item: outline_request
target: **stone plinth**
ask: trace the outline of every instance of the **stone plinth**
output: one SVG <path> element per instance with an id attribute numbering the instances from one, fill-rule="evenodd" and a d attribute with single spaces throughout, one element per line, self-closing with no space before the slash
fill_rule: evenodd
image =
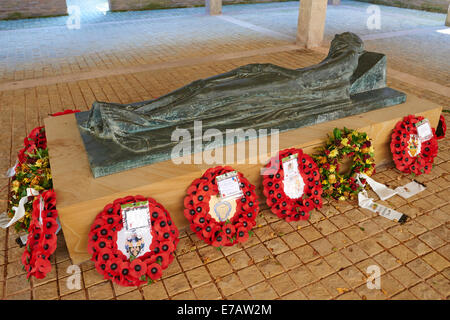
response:
<path id="1" fill-rule="evenodd" d="M 75 116 L 71 114 L 65 116 L 46 118 L 45 123 L 54 186 L 57 196 L 57 207 L 68 250 L 73 263 L 77 264 L 90 259 L 87 249 L 87 236 L 93 220 L 106 204 L 117 198 L 129 195 L 139 195 L 150 196 L 165 206 L 177 227 L 183 229 L 189 225 L 183 214 L 183 201 L 188 186 L 208 168 L 216 166 L 215 164 L 182 164 L 176 165 L 170 160 L 94 179 L 90 169 L 88 159 L 77 125 Z M 336 127 L 346 127 L 367 132 L 372 139 L 375 150 L 375 159 L 378 166 L 393 161 L 389 146 L 391 132 L 397 121 L 409 114 L 421 115 L 429 119 L 432 126 L 436 128 L 442 108 L 434 103 L 409 95 L 406 103 L 324 123 L 279 133 L 279 149 L 295 147 L 304 149 L 307 153 L 312 154 L 318 146 L 322 145 L 330 132 Z M 259 173 L 264 164 L 253 161 L 247 161 L 243 164 L 227 163 L 242 172 L 256 188 L 262 203 L 265 199 L 262 194 L 262 177 Z M 249 159 L 248 140 L 245 144 L 245 159 Z M 235 155 L 237 151 L 240 144 L 236 144 Z"/>

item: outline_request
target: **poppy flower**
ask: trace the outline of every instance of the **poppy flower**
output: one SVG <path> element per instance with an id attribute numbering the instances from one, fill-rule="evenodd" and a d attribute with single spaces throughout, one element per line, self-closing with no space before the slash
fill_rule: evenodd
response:
<path id="1" fill-rule="evenodd" d="M 59 227 L 57 222 L 56 219 L 50 218 L 46 219 L 45 218 L 45 222 L 43 225 L 43 229 L 45 234 L 55 233 L 58 228 Z"/>
<path id="2" fill-rule="evenodd" d="M 242 243 L 247 241 L 249 237 L 248 231 L 244 228 L 238 228 L 236 232 L 236 239 L 237 241 Z"/>
<path id="3" fill-rule="evenodd" d="M 156 255 L 156 262 L 161 264 L 161 266 L 164 270 L 165 269 L 168 267 L 169 263 L 169 255 L 170 254 L 161 252 L 157 254 Z"/>
<path id="4" fill-rule="evenodd" d="M 174 246 L 173 241 L 169 241 L 164 241 L 160 243 L 161 252 L 166 253 L 173 252 L 174 250 Z"/>
<path id="5" fill-rule="evenodd" d="M 193 221 L 195 224 L 196 225 L 201 227 L 202 228 L 209 222 L 206 215 L 207 214 L 199 213 L 194 217 Z"/>
<path id="6" fill-rule="evenodd" d="M 130 265 L 130 276 L 140 279 L 142 277 L 141 276 L 145 275 L 147 270 L 147 266 L 141 259 L 137 258 L 133 260 Z"/>
<path id="7" fill-rule="evenodd" d="M 147 274 L 152 280 L 156 280 L 162 277 L 162 266 L 157 263 L 153 263 L 147 266 Z"/>
<path id="8" fill-rule="evenodd" d="M 38 258 L 35 263 L 36 269 L 39 272 L 46 274 L 51 271 L 51 264 L 49 260 L 47 259 L 42 258 Z"/>
<path id="9" fill-rule="evenodd" d="M 213 221 L 212 223 L 208 223 L 202 230 L 202 236 L 205 238 L 210 238 L 214 231 L 215 231 L 214 228 L 215 224 Z"/>
<path id="10" fill-rule="evenodd" d="M 226 224 L 222 227 L 222 234 L 229 238 L 233 237 L 235 232 L 235 227 L 230 223 Z"/>
<path id="11" fill-rule="evenodd" d="M 219 233 L 214 239 L 212 243 L 212 246 L 216 247 L 220 247 L 225 246 L 227 242 L 228 242 L 226 237 L 223 233 Z"/>

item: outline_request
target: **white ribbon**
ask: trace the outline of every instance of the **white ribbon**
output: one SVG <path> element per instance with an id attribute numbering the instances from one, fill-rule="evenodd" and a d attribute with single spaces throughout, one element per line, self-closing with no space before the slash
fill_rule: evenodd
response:
<path id="1" fill-rule="evenodd" d="M 14 176 L 15 174 L 15 170 L 19 162 L 17 161 L 19 160 L 16 160 L 15 165 L 13 167 L 9 168 L 5 174 L 5 175 L 6 178 L 10 178 Z"/>
<path id="2" fill-rule="evenodd" d="M 398 187 L 394 190 L 389 188 L 385 185 L 376 181 L 364 174 L 361 173 L 355 178 L 360 186 L 364 186 L 360 179 L 365 179 L 374 192 L 379 196 L 382 201 L 386 200 L 397 194 L 406 199 L 426 189 L 425 186 L 415 181 L 413 181 L 403 186 Z M 377 213 L 386 218 L 397 221 L 401 223 L 405 222 L 408 216 L 404 214 L 383 205 L 375 203 L 373 199 L 368 197 L 367 191 L 363 189 L 358 195 L 358 203 L 360 207 L 367 209 L 373 212 Z"/>
<path id="3" fill-rule="evenodd" d="M 357 180 L 361 186 L 363 185 L 360 180 L 361 178 L 366 180 L 366 181 L 370 186 L 375 193 L 379 196 L 381 200 L 385 200 L 390 198 L 396 194 L 398 192 L 394 190 L 389 188 L 385 185 L 374 180 L 368 176 L 362 173 L 361 173 L 359 174 L 358 175 Z"/>
<path id="4" fill-rule="evenodd" d="M 404 214 L 392 209 L 380 204 L 375 203 L 372 198 L 367 197 L 367 192 L 364 190 L 358 194 L 358 202 L 360 207 L 367 209 L 380 215 L 388 219 L 400 222 L 401 223 L 405 222 L 408 216 Z"/>
<path id="5" fill-rule="evenodd" d="M 28 194 L 20 199 L 18 207 L 14 207 L 12 208 L 15 212 L 14 216 L 10 221 L 7 214 L 8 213 L 2 213 L 0 216 L 0 227 L 5 228 L 7 228 L 25 216 L 25 205 L 28 201 L 28 197 L 32 196 L 36 196 L 40 193 L 34 189 L 30 188 L 26 188 L 27 193 Z"/>

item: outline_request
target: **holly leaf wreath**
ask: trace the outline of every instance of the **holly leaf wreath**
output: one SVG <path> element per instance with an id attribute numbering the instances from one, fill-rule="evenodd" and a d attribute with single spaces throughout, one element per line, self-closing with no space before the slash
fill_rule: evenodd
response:
<path id="1" fill-rule="evenodd" d="M 88 251 L 92 256 L 91 260 L 95 262 L 96 270 L 106 278 L 122 286 L 138 286 L 145 283 L 151 283 L 162 276 L 162 271 L 167 268 L 174 259 L 174 253 L 179 240 L 179 232 L 172 220 L 168 211 L 160 204 L 153 199 L 137 195 L 117 199 L 112 203 L 107 204 L 95 219 L 91 227 L 88 237 Z M 150 212 L 152 243 L 149 245 L 150 251 L 140 256 L 128 258 L 117 246 L 117 234 L 123 227 L 123 221 L 121 205 L 136 203 L 136 202 L 148 201 Z"/>
<path id="2" fill-rule="evenodd" d="M 310 212 L 315 208 L 319 208 L 323 205 L 321 196 L 323 191 L 318 168 L 312 157 L 303 152 L 302 149 L 292 148 L 280 151 L 265 167 L 270 170 L 271 174 L 264 175 L 263 182 L 263 192 L 266 197 L 266 203 L 271 209 L 271 211 L 279 217 L 288 221 L 307 220 L 310 216 Z M 284 190 L 284 171 L 282 163 L 282 159 L 297 155 L 298 170 L 304 185 L 297 198 L 292 198 L 287 195 Z"/>
<path id="3" fill-rule="evenodd" d="M 418 135 L 416 124 L 425 119 L 422 116 L 408 115 L 396 124 L 392 133 L 390 147 L 395 165 L 398 170 L 405 173 L 411 173 L 415 175 L 420 175 L 424 173 L 430 173 L 433 166 L 433 163 L 438 151 L 438 147 L 435 129 L 432 127 L 432 137 L 426 141 L 421 141 Z"/>
<path id="4" fill-rule="evenodd" d="M 322 185 L 325 196 L 340 200 L 353 199 L 356 197 L 363 187 L 358 184 L 356 178 L 357 174 L 363 173 L 370 177 L 375 171 L 374 150 L 371 141 L 367 133 L 349 129 L 344 127 L 344 129 L 335 128 L 324 146 L 320 148 L 320 153 L 313 156 L 318 165 L 322 181 Z M 341 164 L 345 157 L 350 157 L 352 161 L 350 169 L 347 173 L 340 173 Z M 365 184 L 364 178 L 361 182 Z"/>
<path id="5" fill-rule="evenodd" d="M 255 220 L 259 210 L 259 205 L 254 186 L 239 171 L 237 174 L 243 194 L 241 198 L 234 200 L 230 200 L 236 202 L 236 210 L 233 216 L 225 221 L 218 221 L 210 215 L 210 203 L 211 197 L 216 196 L 219 192 L 216 177 L 235 170 L 228 166 L 223 167 L 219 166 L 217 167 L 208 169 L 201 178 L 195 179 L 187 190 L 187 195 L 184 200 L 184 215 L 189 220 L 191 230 L 201 239 L 207 243 L 219 248 L 223 246 L 231 246 L 239 242 L 246 242 L 252 233 L 251 230 L 256 223 Z"/>
<path id="6" fill-rule="evenodd" d="M 27 278 L 33 276 L 38 279 L 43 279 L 51 270 L 50 256 L 55 252 L 57 245 L 57 239 L 56 232 L 59 227 L 57 221 L 58 214 L 56 208 L 56 198 L 53 190 L 47 190 L 34 198 L 31 220 L 28 232 L 28 236 L 26 245 L 21 261 L 25 271 L 27 272 Z"/>

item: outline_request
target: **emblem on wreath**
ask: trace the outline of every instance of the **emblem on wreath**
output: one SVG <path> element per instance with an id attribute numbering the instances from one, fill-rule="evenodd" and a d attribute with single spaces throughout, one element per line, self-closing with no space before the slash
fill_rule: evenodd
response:
<path id="1" fill-rule="evenodd" d="M 145 243 L 142 237 L 135 233 L 130 237 L 128 237 L 125 246 L 126 251 L 130 254 L 130 257 L 137 258 L 144 247 Z"/>
<path id="2" fill-rule="evenodd" d="M 413 157 L 420 153 L 420 141 L 417 135 L 411 135 L 408 147 L 409 149 L 409 154 Z"/>

